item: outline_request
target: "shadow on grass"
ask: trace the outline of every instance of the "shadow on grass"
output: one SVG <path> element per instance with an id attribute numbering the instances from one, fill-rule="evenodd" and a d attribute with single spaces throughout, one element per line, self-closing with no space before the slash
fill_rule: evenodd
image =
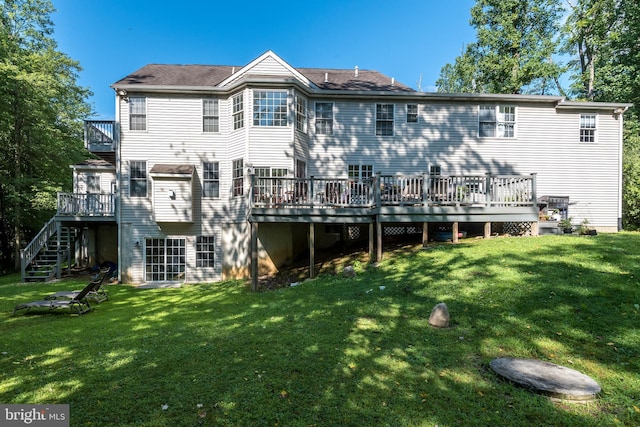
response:
<path id="1" fill-rule="evenodd" d="M 637 285 L 639 234 L 623 234 L 581 238 L 500 239 L 457 245 L 434 245 L 425 250 L 408 248 L 350 279 L 329 275 L 294 287 L 252 294 L 239 282 L 186 286 L 180 289 L 141 290 L 123 286 L 108 286 L 110 299 L 85 316 L 51 315 L 8 318 L 5 314 L 15 303 L 24 301 L 46 288 L 43 284 L 28 288 L 10 283 L 0 286 L 0 304 L 3 333 L 0 342 L 0 400 L 4 403 L 71 403 L 72 425 L 301 425 L 505 425 L 592 425 L 634 422 L 638 416 L 633 412 L 634 396 L 640 395 L 637 322 L 640 297 Z M 487 368 L 488 361 L 499 356 L 532 357 L 580 369 L 600 382 L 606 393 L 594 404 L 563 409 L 544 398 L 499 381 Z M 437 302 L 447 302 L 456 327 L 446 330 L 430 329 L 427 316 Z"/>

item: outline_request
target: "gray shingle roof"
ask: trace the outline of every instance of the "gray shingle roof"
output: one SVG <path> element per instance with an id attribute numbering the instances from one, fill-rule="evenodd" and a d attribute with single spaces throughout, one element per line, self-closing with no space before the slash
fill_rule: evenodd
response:
<path id="1" fill-rule="evenodd" d="M 150 171 L 150 174 L 166 174 L 185 175 L 189 175 L 193 174 L 195 168 L 193 165 L 185 164 L 155 164 Z"/>
<path id="2" fill-rule="evenodd" d="M 237 72 L 243 68 L 239 66 L 203 65 L 181 65 L 149 64 L 113 84 L 113 88 L 124 85 L 173 86 L 194 87 L 215 87 L 231 76 L 233 72 Z M 392 86 L 392 78 L 373 70 L 359 70 L 356 77 L 354 69 L 336 69 L 300 68 L 296 70 L 303 75 L 321 89 L 326 90 L 371 91 L 415 92 L 413 89 L 396 81 Z"/>

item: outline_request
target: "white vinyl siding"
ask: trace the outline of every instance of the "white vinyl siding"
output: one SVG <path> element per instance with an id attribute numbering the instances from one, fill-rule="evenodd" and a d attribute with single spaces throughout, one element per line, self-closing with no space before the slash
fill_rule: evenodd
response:
<path id="1" fill-rule="evenodd" d="M 191 178 L 164 177 L 160 178 L 153 178 L 153 217 L 156 222 L 163 223 L 181 223 L 193 221 L 193 209 L 192 182 Z"/>

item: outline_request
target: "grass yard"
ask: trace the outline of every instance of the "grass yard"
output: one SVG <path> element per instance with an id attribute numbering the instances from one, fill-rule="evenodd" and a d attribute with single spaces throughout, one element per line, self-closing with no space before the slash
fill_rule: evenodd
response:
<path id="1" fill-rule="evenodd" d="M 0 277 L 0 403 L 70 403 L 72 426 L 466 426 L 640 426 L 640 233 L 592 236 L 554 236 L 464 241 L 459 245 L 439 244 L 428 248 L 406 247 L 388 253 L 376 269 L 355 261 L 356 278 L 329 275 L 288 288 L 254 294 L 241 282 L 190 285 L 179 289 L 141 289 L 119 285 L 108 286 L 109 299 L 84 316 L 57 314 L 9 316 L 14 306 L 55 291 L 82 287 L 86 282 L 69 281 L 53 284 L 20 284 L 18 275 Z M 499 379 L 487 366 L 492 359 L 507 356 L 540 359 L 573 368 L 595 379 L 604 390 L 596 401 L 585 404 L 556 403 Z M 429 312 L 439 301 L 448 304 L 455 327 L 436 331 L 428 325 Z"/>

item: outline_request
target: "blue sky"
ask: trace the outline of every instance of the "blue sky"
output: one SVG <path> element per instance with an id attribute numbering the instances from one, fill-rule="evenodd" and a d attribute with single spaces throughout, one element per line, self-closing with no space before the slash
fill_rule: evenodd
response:
<path id="1" fill-rule="evenodd" d="M 475 31 L 469 24 L 470 10 L 476 0 L 403 0 L 389 1 L 369 0 L 273 1 L 159 0 L 52 0 L 57 11 L 53 14 L 54 36 L 61 51 L 80 63 L 83 69 L 78 84 L 90 88 L 94 94 L 90 100 L 96 112 L 95 118 L 114 119 L 114 94 L 109 85 L 149 63 L 180 64 L 210 64 L 243 66 L 268 50 L 272 50 L 293 67 L 346 68 L 374 69 L 416 89 L 433 92 L 441 67 L 455 60 L 464 45 L 475 41 Z"/>

